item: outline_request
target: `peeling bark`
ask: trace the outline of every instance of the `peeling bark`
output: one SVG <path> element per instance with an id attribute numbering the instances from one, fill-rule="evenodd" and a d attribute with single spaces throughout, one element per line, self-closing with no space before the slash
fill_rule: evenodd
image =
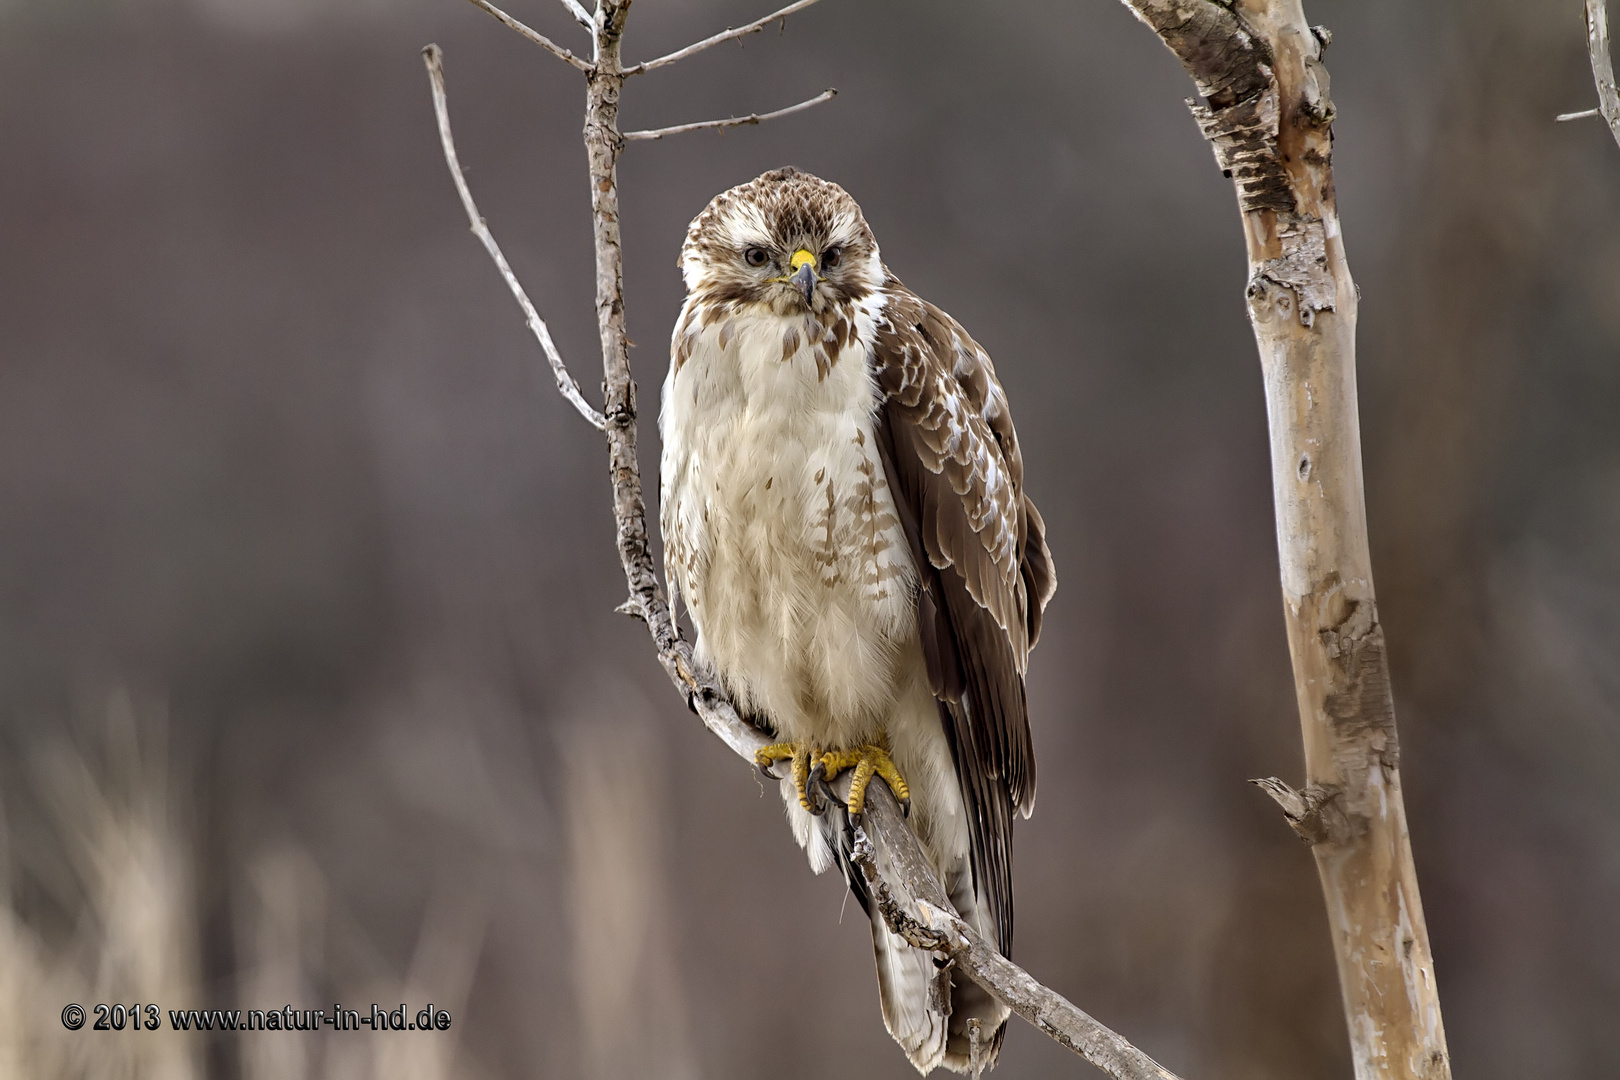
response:
<path id="1" fill-rule="evenodd" d="M 1263 370 L 1269 422 L 1282 589 L 1305 751 L 1307 784 L 1301 792 L 1274 778 L 1256 782 L 1280 804 L 1290 824 L 1313 848 L 1326 901 L 1357 1080 L 1449 1080 L 1450 1070 L 1431 954 L 1409 842 L 1399 771 L 1400 761 L 1384 636 L 1374 597 L 1363 490 L 1354 352 L 1358 294 L 1348 268 L 1337 218 L 1331 166 L 1332 101 L 1321 56 L 1329 35 L 1307 25 L 1299 0 L 1237 0 L 1229 7 L 1207 0 L 1123 0 L 1176 52 L 1205 95 L 1192 111 L 1225 174 L 1233 178 L 1246 237 L 1250 274 L 1246 295 Z"/>

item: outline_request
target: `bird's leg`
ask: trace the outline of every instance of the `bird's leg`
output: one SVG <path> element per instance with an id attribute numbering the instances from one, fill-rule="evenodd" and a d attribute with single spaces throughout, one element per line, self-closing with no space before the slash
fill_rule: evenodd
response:
<path id="1" fill-rule="evenodd" d="M 810 776 L 811 783 L 819 780 L 830 781 L 846 769 L 854 768 L 847 807 L 849 813 L 858 817 L 863 811 L 867 790 L 874 775 L 887 783 L 904 810 L 909 814 L 910 806 L 909 788 L 892 759 L 885 737 L 878 742 L 865 744 L 852 750 L 829 751 L 818 758 Z"/>
<path id="2" fill-rule="evenodd" d="M 755 761 L 762 774 L 773 780 L 780 779 L 769 770 L 778 760 L 791 759 L 791 777 L 796 788 L 801 806 L 808 812 L 818 816 L 826 811 L 826 806 L 819 796 L 812 797 L 811 778 L 811 760 L 816 756 L 817 750 L 807 741 L 777 743 L 761 748 L 755 755 Z"/>

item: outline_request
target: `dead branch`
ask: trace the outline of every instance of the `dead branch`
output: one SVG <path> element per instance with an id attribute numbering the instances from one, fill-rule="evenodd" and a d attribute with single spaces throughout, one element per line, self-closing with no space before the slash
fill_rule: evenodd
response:
<path id="1" fill-rule="evenodd" d="M 475 205 L 457 156 L 448 115 L 442 68 L 442 53 L 437 45 L 428 45 L 423 52 L 430 80 L 443 153 L 473 231 L 487 251 L 524 313 L 526 323 L 544 350 L 560 394 L 597 430 L 606 431 L 606 419 L 584 399 L 580 387 L 567 368 L 545 322 L 540 316 L 519 282 Z"/>
<path id="2" fill-rule="evenodd" d="M 1276 776 L 1248 781 L 1270 796 L 1284 813 L 1285 819 L 1300 838 L 1310 845 L 1322 844 L 1331 839 L 1341 843 L 1348 835 L 1349 824 L 1341 813 L 1336 812 L 1334 801 L 1339 791 L 1310 784 L 1303 790 L 1296 790 Z"/>
<path id="3" fill-rule="evenodd" d="M 600 426 L 608 440 L 616 541 L 630 596 L 616 610 L 639 617 L 647 626 L 659 661 L 692 710 L 731 750 L 753 767 L 756 752 L 772 739 L 742 718 L 715 676 L 695 661 L 690 643 L 682 639 L 657 578 L 648 534 L 636 445 L 636 396 L 629 363 L 623 296 L 622 254 L 615 162 L 631 138 L 617 130 L 618 106 L 624 78 L 756 30 L 815 1 L 803 0 L 761 20 L 631 70 L 621 67 L 620 48 L 630 0 L 599 0 L 593 24 L 595 61 L 587 70 L 585 139 L 591 192 L 596 272 L 596 309 L 603 360 L 604 407 Z M 876 879 L 880 893 L 889 897 L 895 923 L 916 928 L 918 946 L 945 950 L 963 972 L 1042 1031 L 1120 1080 L 1178 1080 L 1174 1075 L 999 954 L 965 927 L 949 902 L 887 786 L 875 783 L 869 790 L 862 825 L 883 843 L 895 867 L 895 880 Z M 544 327 L 515 281 L 473 205 L 455 155 L 445 103 L 440 49 L 424 48 L 446 158 L 473 225 L 534 324 Z M 785 111 L 737 120 L 752 123 L 806 108 L 833 95 L 831 91 Z M 724 122 L 630 134 L 647 138 Z M 917 916 L 903 910 L 894 896 L 916 898 Z M 470 0 L 509 24 L 514 23 L 483 0 Z M 561 369 L 558 389 L 568 394 Z"/>
<path id="4" fill-rule="evenodd" d="M 762 30 L 771 23 L 810 6 L 819 0 L 797 0 L 778 11 L 741 27 L 724 31 L 672 53 L 623 69 L 621 73 L 625 76 L 635 75 L 667 65 L 724 42 L 737 39 Z"/>
<path id="5" fill-rule="evenodd" d="M 1248 306 L 1262 364 L 1267 399 L 1282 587 L 1305 751 L 1307 784 L 1301 792 L 1274 778 L 1256 782 L 1278 802 L 1293 828 L 1312 846 L 1326 899 L 1357 1080 L 1450 1080 L 1449 1059 L 1401 792 L 1398 745 L 1384 636 L 1375 605 L 1362 482 L 1354 349 L 1358 294 L 1345 257 L 1333 193 L 1329 80 L 1321 59 L 1329 35 L 1306 24 L 1300 0 L 1123 0 L 1179 57 L 1204 98 L 1191 109 L 1224 174 L 1234 181 L 1249 257 Z"/>
<path id="6" fill-rule="evenodd" d="M 588 74 L 593 70 L 591 64 L 576 56 L 569 50 L 558 45 L 546 37 L 506 13 L 486 0 L 467 0 L 472 4 L 489 14 L 502 23 L 577 69 Z M 585 27 L 590 28 L 588 21 Z"/>
<path id="7" fill-rule="evenodd" d="M 837 93 L 836 89 L 828 88 L 815 97 L 791 106 L 764 114 L 750 114 L 746 116 L 692 123 L 657 129 L 640 130 L 624 133 L 621 137 L 626 141 L 659 140 L 665 136 L 706 129 L 724 129 L 737 126 L 751 125 L 799 112 L 831 100 Z"/>

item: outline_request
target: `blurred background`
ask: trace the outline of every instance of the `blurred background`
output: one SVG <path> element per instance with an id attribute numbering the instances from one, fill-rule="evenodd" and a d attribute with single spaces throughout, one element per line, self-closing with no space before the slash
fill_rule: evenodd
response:
<path id="1" fill-rule="evenodd" d="M 912 1072 L 880 1024 L 867 929 L 834 878 L 810 875 L 777 800 L 682 707 L 620 601 L 602 442 L 559 399 L 517 311 L 462 216 L 438 150 L 420 46 L 442 43 L 460 152 L 483 211 L 591 396 L 597 369 L 580 76 L 459 0 L 0 0 L 0 1075 L 288 1078 L 905 1077 Z M 674 263 L 686 223 L 717 191 L 788 162 L 840 181 L 861 201 L 892 269 L 986 344 L 1009 391 L 1061 579 L 1029 682 L 1042 785 L 1037 815 L 1018 829 L 1018 959 L 1189 1080 L 1352 1075 L 1313 861 L 1248 777 L 1302 775 L 1280 602 L 1260 375 L 1243 305 L 1244 253 L 1234 200 L 1182 103 L 1193 89 L 1172 56 L 1114 0 L 823 2 L 786 25 L 629 83 L 621 119 L 631 129 L 778 108 L 836 85 L 836 102 L 769 125 L 631 146 L 621 165 L 629 320 L 643 413 L 643 470 L 656 475 L 655 400 L 682 291 Z M 1338 192 L 1361 305 L 1361 390 L 1374 561 L 1392 656 L 1412 833 L 1458 1077 L 1613 1077 L 1620 1059 L 1620 153 L 1599 121 L 1554 125 L 1554 114 L 1594 105 L 1580 0 L 1309 0 L 1308 15 L 1331 28 Z M 402 1001 L 452 1010 L 448 1035 L 117 1036 L 61 1029 L 64 1003 L 154 1001 L 173 1008 L 365 1007 Z M 626 57 L 651 57 L 767 12 L 765 2 L 645 1 L 632 11 Z M 1015 1021 L 998 1077 L 1094 1076 L 1089 1067 Z M 512 0 L 512 13 L 578 50 L 586 39 L 554 0 Z"/>

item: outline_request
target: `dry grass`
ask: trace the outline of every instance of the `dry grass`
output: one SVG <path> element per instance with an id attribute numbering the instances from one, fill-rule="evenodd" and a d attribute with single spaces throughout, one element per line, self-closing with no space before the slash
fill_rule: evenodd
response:
<path id="1" fill-rule="evenodd" d="M 173 1031 L 167 1019 L 168 1008 L 318 1008 L 334 987 L 345 1002 L 427 1001 L 460 1016 L 482 944 L 485 918 L 477 903 L 447 893 L 429 907 L 409 969 L 403 978 L 384 976 L 379 961 L 370 977 L 335 981 L 326 969 L 327 940 L 335 924 L 352 937 L 359 932 L 333 916 L 322 871 L 305 851 L 289 843 L 271 844 L 250 857 L 231 897 L 242 963 L 227 991 L 208 991 L 199 976 L 200 942 L 192 818 L 173 774 L 161 711 L 139 711 L 122 693 L 109 702 L 98 748 L 90 753 L 59 739 L 35 754 L 33 790 L 6 801 L 39 812 L 47 840 L 19 842 L 18 830 L 0 817 L 0 1076 L 38 1080 L 190 1080 L 207 1075 L 208 1038 L 223 1039 L 246 1080 L 457 1080 L 477 1075 L 452 1034 L 419 1041 L 402 1034 L 271 1032 L 217 1036 Z M 165 1014 L 159 1031 L 93 1031 L 94 1012 L 82 1031 L 65 1030 L 59 1015 L 66 1003 L 159 1003 Z M 20 879 L 26 874 L 51 898 L 45 904 L 19 905 Z"/>

